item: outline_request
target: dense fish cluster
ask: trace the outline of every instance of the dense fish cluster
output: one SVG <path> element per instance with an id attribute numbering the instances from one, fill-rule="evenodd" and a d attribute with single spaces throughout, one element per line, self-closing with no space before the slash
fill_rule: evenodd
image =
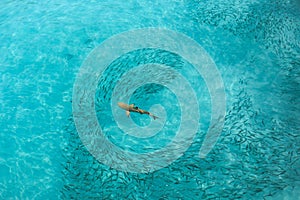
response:
<path id="1" fill-rule="evenodd" d="M 136 174 L 117 171 L 101 164 L 89 154 L 82 144 L 78 137 L 74 126 L 71 121 L 66 133 L 69 142 L 65 150 L 65 157 L 66 161 L 63 172 L 64 184 L 61 194 L 63 198 L 86 198 L 101 197 L 105 199 L 111 199 L 115 198 L 126 199 L 187 199 L 196 198 L 207 199 L 226 198 L 230 199 L 259 197 L 270 198 L 276 197 L 277 193 L 290 187 L 299 179 L 298 169 L 300 164 L 298 155 L 299 147 L 295 146 L 300 139 L 295 131 L 285 132 L 275 119 L 262 118 L 258 112 L 253 110 L 251 98 L 241 84 L 241 91 L 227 113 L 226 123 L 221 137 L 218 143 L 209 155 L 204 159 L 200 159 L 197 154 L 203 138 L 203 133 L 199 132 L 193 144 L 181 158 L 169 166 L 153 173 L 145 174 Z"/>

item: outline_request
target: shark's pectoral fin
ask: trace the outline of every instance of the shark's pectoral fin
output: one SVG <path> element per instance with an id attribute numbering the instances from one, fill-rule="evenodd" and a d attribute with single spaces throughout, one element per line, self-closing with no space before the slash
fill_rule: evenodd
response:
<path id="1" fill-rule="evenodd" d="M 126 116 L 129 117 L 130 113 L 129 111 L 126 111 Z"/>

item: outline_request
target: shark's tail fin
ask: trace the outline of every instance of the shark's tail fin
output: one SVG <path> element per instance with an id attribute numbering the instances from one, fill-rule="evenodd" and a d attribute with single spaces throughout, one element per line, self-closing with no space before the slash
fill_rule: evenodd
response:
<path id="1" fill-rule="evenodd" d="M 160 118 L 154 115 L 150 115 L 152 116 L 154 120 L 158 118 Z"/>

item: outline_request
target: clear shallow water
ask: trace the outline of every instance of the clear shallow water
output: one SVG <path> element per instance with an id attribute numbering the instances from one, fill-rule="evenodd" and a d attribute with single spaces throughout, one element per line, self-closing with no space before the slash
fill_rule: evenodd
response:
<path id="1" fill-rule="evenodd" d="M 299 44 L 300 38 L 299 25 L 299 7 L 296 1 L 285 2 L 281 1 L 269 3 L 265 1 L 246 3 L 234 1 L 168 1 L 160 2 L 136 1 L 126 2 L 92 1 L 88 2 L 72 1 L 45 1 L 41 3 L 29 1 L 18 2 L 12 1 L 1 1 L 0 8 L 0 62 L 1 85 L 0 96 L 1 136 L 0 145 L 0 199 L 55 199 L 59 198 L 148 199 L 232 199 L 243 198 L 296 199 L 299 195 L 299 119 L 299 59 Z M 72 118 L 72 88 L 77 73 L 83 61 L 92 50 L 107 38 L 120 32 L 142 27 L 163 27 L 181 32 L 193 38 L 208 52 L 215 62 L 223 78 L 226 90 L 227 112 L 224 129 L 215 147 L 205 159 L 199 159 L 197 155 L 209 122 L 201 117 L 202 127 L 196 137 L 193 144 L 185 154 L 170 166 L 150 174 L 135 174 L 120 172 L 108 168 L 100 163 L 89 154 L 79 139 Z M 203 105 L 210 103 L 206 92 L 198 94 L 203 96 Z M 134 97 L 137 103 L 144 101 L 137 92 Z M 209 116 L 210 111 L 203 109 L 203 116 Z M 163 63 L 171 62 L 172 58 L 168 57 Z M 111 122 L 107 119 L 108 128 Z"/>

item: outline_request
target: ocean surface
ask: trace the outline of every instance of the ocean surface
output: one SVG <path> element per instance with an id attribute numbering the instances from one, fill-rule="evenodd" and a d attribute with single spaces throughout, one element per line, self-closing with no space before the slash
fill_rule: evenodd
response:
<path id="1" fill-rule="evenodd" d="M 300 8 L 298 0 L 282 1 L 255 0 L 251 1 L 215 0 L 202 1 L 198 0 L 132 0 L 126 1 L 90 0 L 86 1 L 72 0 L 17 1 L 13 0 L 1 0 L 0 5 L 0 199 L 194 199 L 299 199 L 300 191 Z M 207 86 L 209 80 L 193 71 L 194 65 L 180 55 L 163 49 L 143 48 L 123 54 L 109 64 L 102 75 L 96 74 L 99 79 L 94 97 L 94 112 L 107 140 L 124 151 L 144 155 L 166 147 L 172 141 L 181 125 L 186 125 L 182 132 L 195 134 L 190 145 L 181 154 L 174 152 L 176 159 L 167 164 L 163 163 L 164 153 L 155 163 L 162 168 L 147 172 L 133 172 L 125 168 L 117 169 L 101 161 L 92 153 L 80 136 L 74 115 L 74 95 L 81 95 L 74 92 L 75 83 L 85 64 L 103 43 L 116 35 L 146 28 L 157 28 L 183 34 L 197 43 L 216 67 L 222 80 L 226 97 L 226 113 L 223 126 L 215 144 L 205 157 L 199 157 L 199 151 L 210 128 L 210 120 L 214 113 L 212 95 Z M 125 82 L 139 83 L 145 81 L 148 74 L 148 82 L 134 90 L 129 102 L 154 113 L 162 119 L 154 120 L 147 116 L 132 112 L 128 118 L 123 111 L 120 123 L 130 119 L 139 129 L 129 130 L 132 134 L 122 131 L 114 116 L 114 110 L 121 111 L 113 102 L 113 93 L 119 99 L 123 95 L 114 91 L 121 76 L 138 66 L 153 63 L 169 66 L 175 71 L 143 71 L 144 75 L 132 76 Z M 187 92 L 179 82 L 173 90 L 149 79 L 154 79 L 172 82 L 174 73 L 184 77 L 190 84 L 194 93 Z M 147 131 L 139 130 L 150 124 L 162 128 L 153 135 L 146 135 Z M 194 110 L 200 108 L 200 119 L 192 118 L 183 124 L 184 116 L 191 117 Z M 198 102 L 196 107 L 188 103 L 193 93 L 196 98 Z M 102 52 L 104 56 L 120 51 L 115 45 L 111 52 Z M 101 67 L 102 59 L 93 59 L 93 65 Z M 110 164 L 114 162 L 118 155 L 108 156 Z M 197 126 L 196 132 L 189 129 L 195 121 Z M 183 103 L 178 100 L 179 92 L 183 97 Z M 90 125 L 85 130 L 94 132 Z M 136 41 L 143 44 L 143 38 Z M 81 86 L 87 90 L 84 81 Z M 137 138 L 133 133 L 140 134 Z"/>

